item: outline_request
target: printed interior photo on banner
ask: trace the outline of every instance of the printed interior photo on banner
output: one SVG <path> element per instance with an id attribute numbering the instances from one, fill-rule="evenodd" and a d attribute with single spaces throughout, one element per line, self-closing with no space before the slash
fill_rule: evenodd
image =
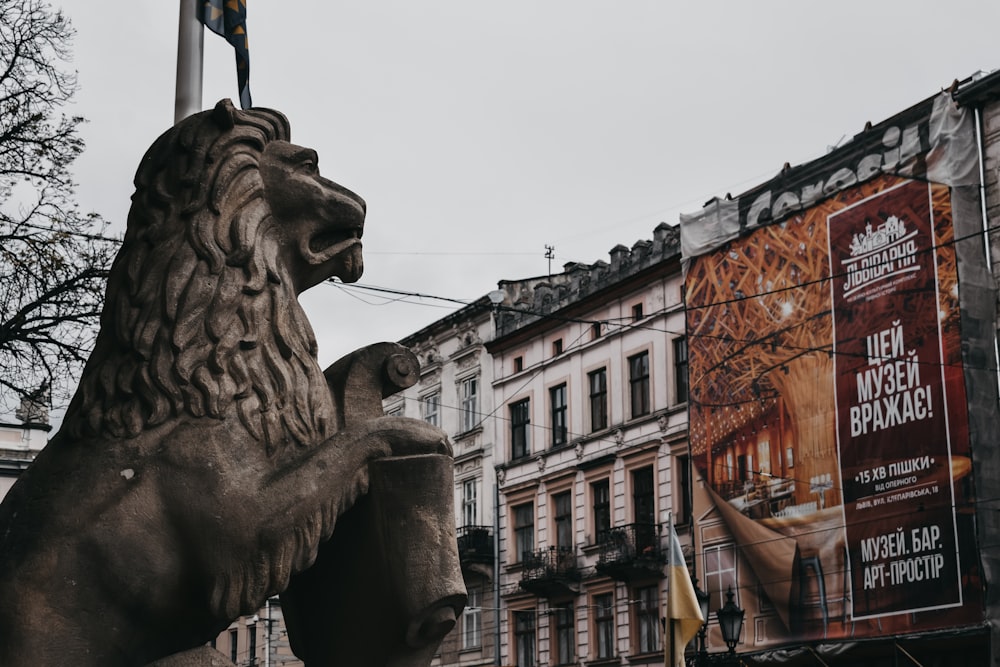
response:
<path id="1" fill-rule="evenodd" d="M 955 215 L 978 215 L 977 190 L 967 185 L 978 164 L 962 142 L 973 126 L 946 104 L 932 99 L 906 125 L 889 127 L 850 154 L 831 157 L 826 172 L 786 173 L 737 199 L 712 202 L 699 214 L 681 219 L 700 245 L 688 253 L 685 286 L 690 372 L 690 434 L 693 460 L 703 491 L 696 495 L 699 570 L 713 610 L 722 605 L 729 585 L 738 592 L 757 646 L 819 638 L 868 637 L 968 624 L 982 618 L 982 594 L 974 541 L 972 486 L 954 238 Z M 942 123 L 953 123 L 947 139 L 939 130 Z"/>

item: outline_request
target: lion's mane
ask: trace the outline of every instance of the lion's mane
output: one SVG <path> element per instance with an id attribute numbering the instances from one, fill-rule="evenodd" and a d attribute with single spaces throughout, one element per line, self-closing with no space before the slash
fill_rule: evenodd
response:
<path id="1" fill-rule="evenodd" d="M 74 436 L 132 437 L 180 416 L 222 418 L 235 409 L 243 426 L 273 454 L 289 442 L 305 447 L 325 435 L 333 415 L 329 392 L 316 359 L 316 340 L 289 281 L 288 268 L 279 265 L 281 255 L 259 169 L 259 160 L 267 141 L 290 139 L 289 121 L 280 113 L 269 109 L 236 110 L 227 99 L 211 110 L 191 116 L 164 133 L 149 149 L 138 167 L 124 242 L 111 270 L 98 340 L 64 422 Z"/>

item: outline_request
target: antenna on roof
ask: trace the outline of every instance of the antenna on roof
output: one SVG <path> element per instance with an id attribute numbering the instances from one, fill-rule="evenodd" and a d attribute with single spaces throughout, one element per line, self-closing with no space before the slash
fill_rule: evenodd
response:
<path id="1" fill-rule="evenodd" d="M 552 261 L 554 258 L 554 246 L 549 245 L 545 244 L 545 257 L 548 261 L 548 276 L 551 277 L 552 273 L 551 269 Z"/>

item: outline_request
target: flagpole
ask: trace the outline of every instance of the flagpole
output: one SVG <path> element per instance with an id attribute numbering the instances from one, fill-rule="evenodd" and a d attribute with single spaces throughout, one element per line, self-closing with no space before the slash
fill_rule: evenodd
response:
<path id="1" fill-rule="evenodd" d="M 203 28 L 196 15 L 197 0 L 180 0 L 176 82 L 174 120 L 175 124 L 192 114 L 202 110 L 202 87 L 204 40 Z"/>
<path id="2" fill-rule="evenodd" d="M 673 645 L 674 641 L 674 615 L 671 605 L 672 598 L 674 593 L 671 589 L 673 585 L 673 577 L 668 576 L 667 609 L 667 622 L 665 630 L 667 635 L 665 644 L 666 648 L 666 654 L 665 667 L 674 667 L 673 661 L 674 651 Z M 673 566 L 673 533 L 672 510 L 668 510 L 668 543 L 667 572 L 671 574 Z"/>

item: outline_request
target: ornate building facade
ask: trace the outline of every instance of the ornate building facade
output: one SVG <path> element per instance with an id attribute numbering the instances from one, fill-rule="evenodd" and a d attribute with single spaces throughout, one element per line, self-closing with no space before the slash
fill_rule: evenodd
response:
<path id="1" fill-rule="evenodd" d="M 545 665 L 663 664 L 661 617 L 666 591 L 665 570 L 670 522 L 677 526 L 684 544 L 690 544 L 690 483 L 686 436 L 687 364 L 677 229 L 662 223 L 654 232 L 654 239 L 612 249 L 609 262 L 566 265 L 562 274 L 500 284 L 506 297 L 497 314 L 496 336 L 487 346 L 492 355 L 494 400 L 499 409 L 493 422 L 497 464 L 501 627 L 500 664 L 521 667 Z"/>
<path id="2" fill-rule="evenodd" d="M 445 639 L 433 663 L 440 665 L 494 665 L 497 644 L 495 558 L 495 489 L 492 472 L 495 452 L 493 422 L 492 366 L 484 344 L 492 335 L 492 311 L 489 299 L 484 297 L 399 341 L 415 353 L 420 363 L 420 379 L 415 385 L 385 400 L 385 414 L 423 419 L 443 429 L 455 446 L 454 502 L 459 555 L 469 598 L 466 607 L 455 628 Z"/>

